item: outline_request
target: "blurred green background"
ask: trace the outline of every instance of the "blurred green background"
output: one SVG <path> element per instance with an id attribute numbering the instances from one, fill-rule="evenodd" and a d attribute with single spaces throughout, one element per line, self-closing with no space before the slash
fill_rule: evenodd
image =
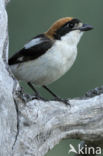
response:
<path id="1" fill-rule="evenodd" d="M 81 0 L 75 1 L 77 0 L 50 0 L 52 1 L 47 0 L 43 1 L 44 0 L 12 0 L 7 7 L 8 14 L 9 18 L 9 27 L 10 49 L 10 56 L 23 47 L 24 44 L 33 37 L 47 30 L 52 23 L 58 19 L 62 17 L 69 16 L 76 17 L 85 22 L 92 25 L 95 29 L 92 31 L 85 33 L 78 47 L 78 56 L 75 63 L 69 72 L 60 79 L 49 86 L 53 90 L 61 97 L 77 97 L 83 95 L 87 91 L 97 86 L 101 86 L 103 83 L 103 71 L 102 73 L 103 65 L 103 16 L 102 18 L 103 12 L 103 0 L 84 0 L 86 1 Z M 69 144 L 70 143 L 76 144 L 78 142 L 75 140 L 64 140 L 51 151 L 46 156 L 53 156 L 51 155 L 58 156 L 68 156 Z M 39 89 L 42 95 L 50 98 L 49 94 L 40 88 Z M 25 83 L 23 83 L 26 92 L 33 94 L 31 90 L 27 87 Z"/>

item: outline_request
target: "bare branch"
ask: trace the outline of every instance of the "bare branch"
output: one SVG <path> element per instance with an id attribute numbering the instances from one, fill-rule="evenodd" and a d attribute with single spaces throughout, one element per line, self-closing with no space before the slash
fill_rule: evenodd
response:
<path id="1" fill-rule="evenodd" d="M 103 94 L 99 95 L 92 98 L 86 99 L 74 99 L 70 100 L 71 106 L 72 107 L 66 106 L 61 103 L 53 101 L 46 102 L 35 100 L 33 100 L 27 103 L 28 104 L 23 104 L 19 98 L 18 98 L 19 120 L 19 135 L 18 135 L 14 150 L 15 152 L 20 151 L 20 152 L 23 156 L 25 152 L 29 155 L 36 155 L 43 156 L 47 151 L 55 146 L 61 139 L 66 138 L 72 138 L 84 140 L 94 142 L 100 142 L 103 138 L 103 112 L 102 114 L 103 108 Z"/>
<path id="2" fill-rule="evenodd" d="M 14 102 L 13 95 L 12 95 L 14 83 L 13 79 L 11 78 L 9 73 L 7 70 L 8 67 L 7 67 L 6 63 L 3 62 L 7 60 L 8 52 L 8 42 L 7 35 L 8 37 L 7 30 L 7 21 L 8 23 L 7 14 L 5 8 L 5 2 L 4 0 L 0 0 L 0 155 L 3 156 L 10 156 L 12 153 L 12 146 L 15 138 L 16 132 L 16 114 Z"/>

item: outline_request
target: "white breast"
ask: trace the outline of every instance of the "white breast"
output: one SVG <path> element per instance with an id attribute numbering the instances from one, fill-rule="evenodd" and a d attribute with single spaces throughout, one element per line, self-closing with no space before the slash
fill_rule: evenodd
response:
<path id="1" fill-rule="evenodd" d="M 76 58 L 77 53 L 77 49 L 76 46 L 71 45 L 71 46 L 66 43 L 67 42 L 56 41 L 53 47 L 49 50 L 43 55 L 37 59 L 30 61 L 22 63 L 18 65 L 15 65 L 11 66 L 11 68 L 13 72 L 18 79 L 23 80 L 28 82 L 32 82 L 37 85 L 44 85 L 49 84 L 58 79 L 64 74 L 68 71 L 73 64 Z"/>

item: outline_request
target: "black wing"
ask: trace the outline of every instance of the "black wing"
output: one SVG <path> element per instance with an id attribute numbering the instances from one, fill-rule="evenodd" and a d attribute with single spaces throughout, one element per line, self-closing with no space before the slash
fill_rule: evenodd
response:
<path id="1" fill-rule="evenodd" d="M 44 54 L 50 47 L 51 49 L 52 44 L 53 46 L 53 41 L 48 38 L 43 34 L 42 34 L 38 36 L 37 36 L 34 38 L 32 39 L 37 39 L 37 38 L 39 39 L 40 37 L 41 42 L 37 44 L 35 44 L 35 45 L 28 48 L 25 48 L 25 47 L 15 54 L 9 59 L 9 65 L 11 65 L 24 62 L 36 59 L 37 58 Z"/>

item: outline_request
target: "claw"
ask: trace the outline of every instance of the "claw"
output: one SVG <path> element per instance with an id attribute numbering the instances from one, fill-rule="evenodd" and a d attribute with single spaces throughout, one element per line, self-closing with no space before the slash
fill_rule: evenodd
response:
<path id="1" fill-rule="evenodd" d="M 46 101 L 48 101 L 46 99 L 40 96 L 35 96 L 35 99 Z"/>
<path id="2" fill-rule="evenodd" d="M 50 101 L 48 100 L 43 97 L 39 95 L 41 94 L 37 95 L 36 95 L 32 98 L 35 99 L 45 101 Z"/>
<path id="3" fill-rule="evenodd" d="M 53 100 L 58 101 L 59 101 L 67 105 L 71 106 L 68 99 L 63 99 L 59 97 L 58 97 Z"/>

